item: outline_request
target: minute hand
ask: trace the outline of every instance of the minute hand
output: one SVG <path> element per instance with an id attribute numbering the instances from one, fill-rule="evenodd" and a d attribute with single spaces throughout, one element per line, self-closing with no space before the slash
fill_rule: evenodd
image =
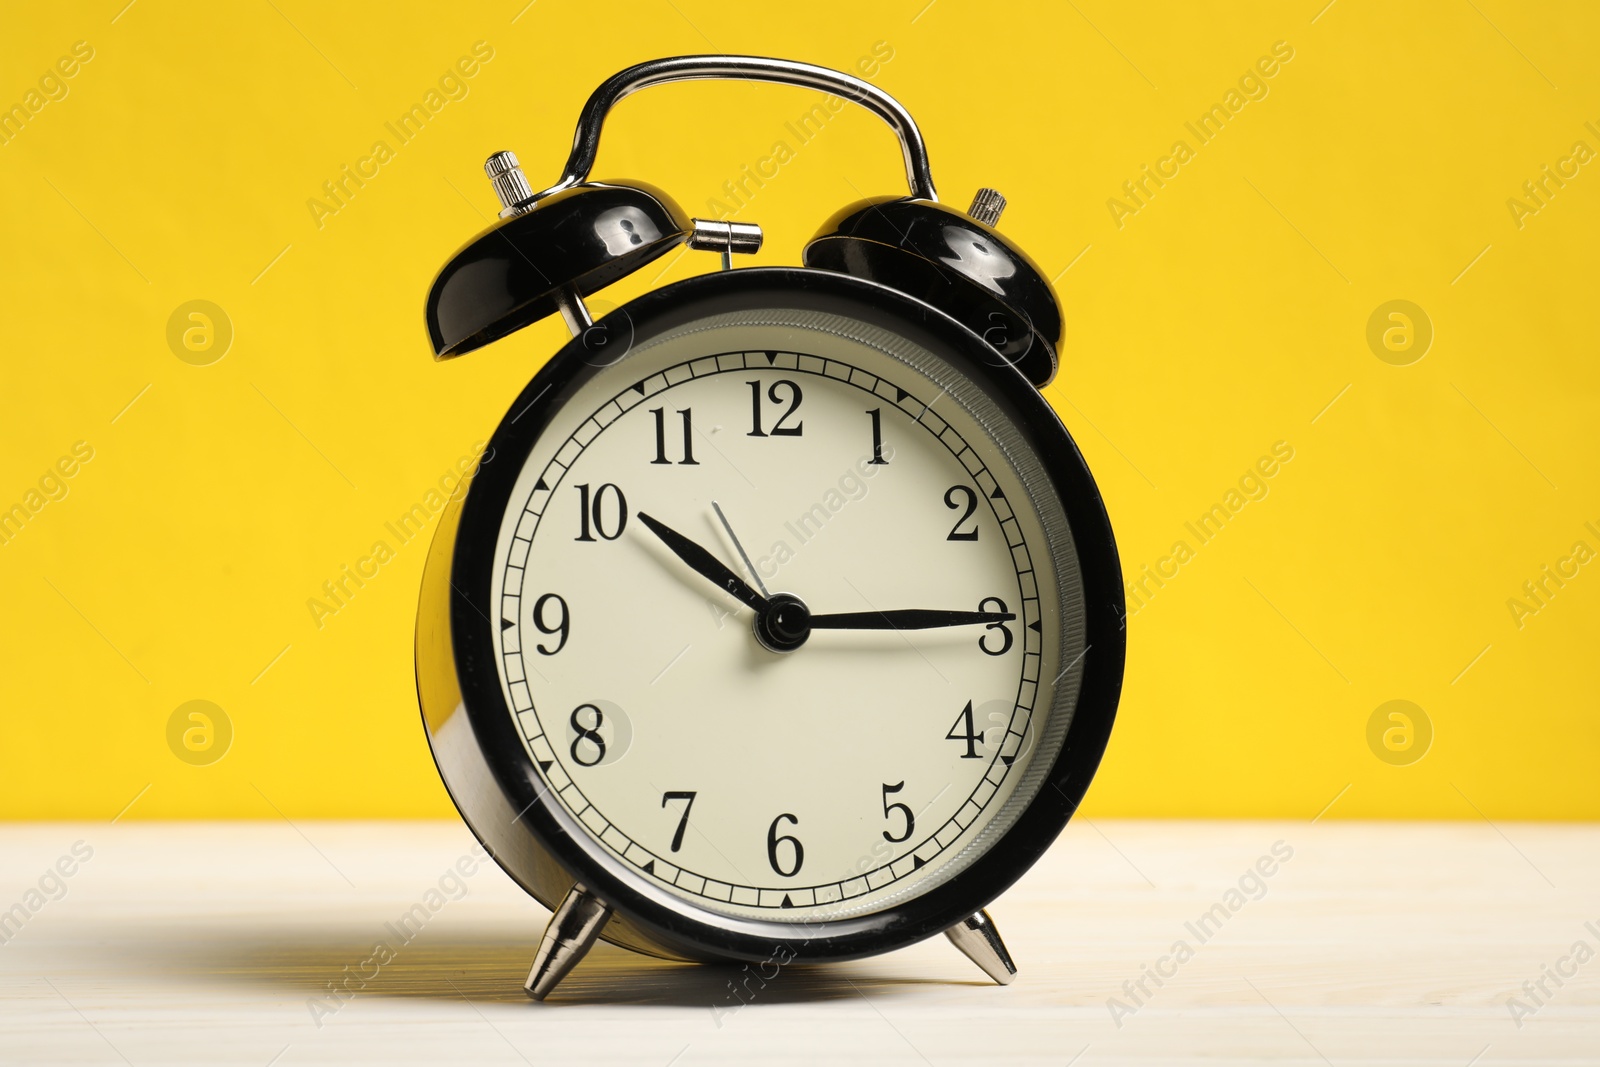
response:
<path id="1" fill-rule="evenodd" d="M 811 615 L 810 626 L 814 629 L 923 629 L 1006 622 L 1016 619 L 1015 613 L 1002 612 L 920 609 L 896 609 L 898 610 L 857 612 Z"/>

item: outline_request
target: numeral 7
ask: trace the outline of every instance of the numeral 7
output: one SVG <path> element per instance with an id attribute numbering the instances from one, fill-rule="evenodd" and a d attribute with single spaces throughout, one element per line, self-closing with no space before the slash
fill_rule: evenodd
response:
<path id="1" fill-rule="evenodd" d="M 697 794 L 695 791 L 670 791 L 663 794 L 661 807 L 665 808 L 669 802 L 679 800 L 686 802 L 670 845 L 670 851 L 675 852 L 680 850 L 692 807 Z"/>

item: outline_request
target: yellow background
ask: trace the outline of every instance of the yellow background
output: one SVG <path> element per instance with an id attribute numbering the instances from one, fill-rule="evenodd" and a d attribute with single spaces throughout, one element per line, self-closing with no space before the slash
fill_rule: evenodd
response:
<path id="1" fill-rule="evenodd" d="M 0 818 L 111 818 L 131 802 L 128 818 L 449 815 L 414 707 L 410 636 L 425 547 L 415 540 L 319 630 L 306 603 L 490 432 L 521 385 L 565 338 L 555 319 L 453 364 L 432 363 L 422 329 L 422 299 L 434 272 L 495 210 L 480 164 L 492 149 L 515 149 L 536 187 L 557 176 L 580 104 L 600 79 L 639 59 L 709 50 L 773 54 L 849 69 L 881 40 L 894 50 L 874 79 L 912 109 L 928 138 L 938 188 L 958 205 L 989 183 L 1012 201 L 1001 227 L 1055 276 L 1069 326 L 1063 374 L 1048 391 L 1104 489 L 1130 578 L 1160 558 L 1278 440 L 1295 458 L 1131 620 L 1126 694 L 1108 755 L 1085 810 L 1104 815 L 1282 816 L 1327 817 L 1592 818 L 1599 815 L 1596 647 L 1600 566 L 1590 563 L 1519 629 L 1506 601 L 1600 525 L 1594 251 L 1600 232 L 1600 163 L 1590 163 L 1519 229 L 1506 202 L 1600 125 L 1599 15 L 1590 4 L 1520 5 L 1504 0 L 1251 4 L 733 3 L 716 0 L 348 5 L 279 0 L 221 5 L 113 0 L 12 11 L 0 41 L 0 105 L 17 102 L 81 39 L 95 54 L 0 152 L 0 306 L 5 309 L 0 508 L 10 508 L 79 440 L 95 454 L 0 552 L 4 616 Z M 644 178 L 698 213 L 817 101 L 799 89 L 700 83 L 656 89 L 623 103 L 608 128 L 596 176 Z M 737 215 L 766 227 L 762 264 L 792 263 L 818 223 L 851 199 L 904 189 L 892 137 L 865 112 L 840 114 Z M 167 318 L 193 298 L 225 308 L 236 337 L 220 362 L 194 367 L 168 349 Z M 1420 362 L 1393 367 L 1367 347 L 1368 316 L 1394 298 L 1423 307 L 1436 336 Z M 219 763 L 192 767 L 168 750 L 168 717 L 195 698 L 224 708 L 235 737 Z M 1368 718 L 1392 698 L 1424 708 L 1435 737 L 1421 761 L 1394 767 L 1368 749 Z M 480 40 L 494 55 L 409 145 L 384 130 Z M 1207 145 L 1185 130 L 1281 40 L 1294 55 Z M 1106 203 L 1182 138 L 1195 156 L 1120 229 Z M 306 203 L 381 139 L 395 156 L 320 229 Z M 614 287 L 611 303 L 715 265 L 692 253 Z"/>

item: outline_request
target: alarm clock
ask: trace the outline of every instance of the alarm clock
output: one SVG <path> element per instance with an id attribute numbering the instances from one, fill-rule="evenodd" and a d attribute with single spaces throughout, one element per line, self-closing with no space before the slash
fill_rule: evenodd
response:
<path id="1" fill-rule="evenodd" d="M 869 83 L 829 69 L 777 59 L 715 55 L 647 61 L 610 77 L 587 100 L 561 180 L 536 193 L 509 151 L 491 155 L 485 168 L 503 206 L 498 221 L 454 253 L 429 290 L 425 316 L 435 359 L 456 358 L 554 313 L 573 334 L 508 407 L 477 468 L 441 515 L 425 570 L 416 634 L 417 685 L 426 733 L 440 774 L 460 814 L 500 867 L 553 914 L 534 956 L 526 991 L 543 1000 L 599 938 L 650 956 L 703 962 L 840 961 L 889 951 L 941 932 L 999 984 L 1017 969 L 986 908 L 1042 855 L 1076 810 L 1105 750 L 1120 693 L 1126 643 L 1118 552 L 1100 494 L 1075 443 L 1038 390 L 1056 373 L 1063 321 L 1052 288 L 1035 263 L 995 229 L 1005 199 L 983 188 L 965 213 L 938 201 L 921 132 L 902 104 Z M 691 218 L 664 192 L 642 182 L 589 180 L 607 112 L 634 90 L 683 79 L 759 80 L 822 90 L 875 112 L 898 134 L 911 195 L 863 200 L 825 221 L 795 267 L 733 268 L 733 257 L 761 247 L 756 224 Z M 650 291 L 595 320 L 584 298 L 681 246 L 720 254 L 720 268 Z"/>

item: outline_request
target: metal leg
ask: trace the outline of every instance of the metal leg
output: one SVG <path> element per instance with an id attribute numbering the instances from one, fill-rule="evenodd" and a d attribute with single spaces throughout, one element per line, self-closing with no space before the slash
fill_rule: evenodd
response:
<path id="1" fill-rule="evenodd" d="M 946 930 L 946 935 L 953 944 L 998 984 L 1008 985 L 1015 979 L 1016 968 L 1009 953 L 986 910 L 982 910 Z"/>
<path id="2" fill-rule="evenodd" d="M 574 885 L 553 915 L 546 929 L 525 985 L 526 992 L 535 1000 L 543 1000 L 561 981 L 591 948 L 611 914 L 611 910 L 581 885 Z"/>
<path id="3" fill-rule="evenodd" d="M 566 326 L 574 337 L 581 336 L 594 322 L 576 286 L 568 285 L 560 288 L 554 294 L 558 309 Z"/>

